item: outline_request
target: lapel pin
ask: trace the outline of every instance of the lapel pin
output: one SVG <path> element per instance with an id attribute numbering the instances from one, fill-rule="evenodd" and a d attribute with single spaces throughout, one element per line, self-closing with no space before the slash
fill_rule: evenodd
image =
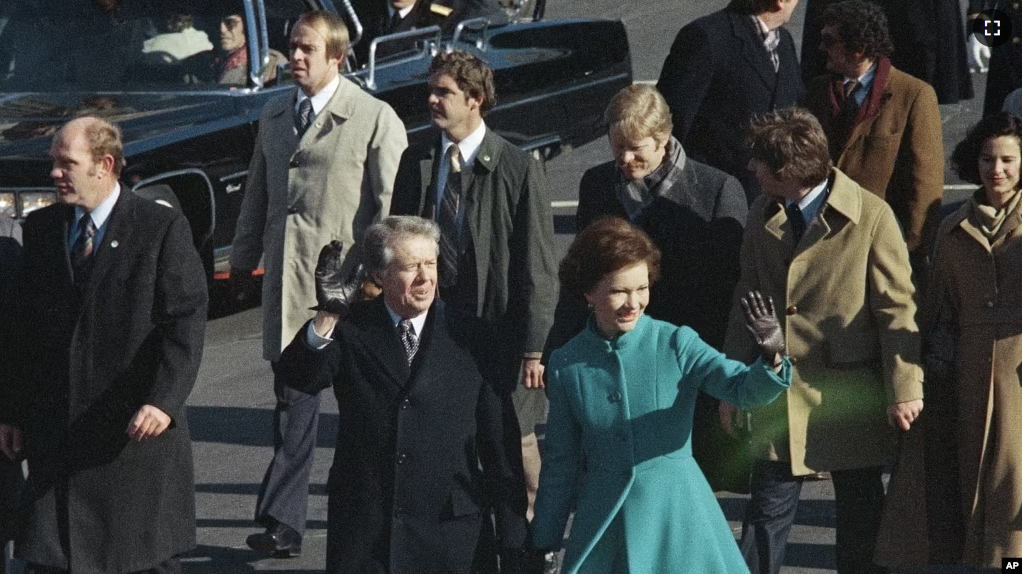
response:
<path id="1" fill-rule="evenodd" d="M 482 158 L 483 160 L 489 162 L 491 158 L 490 157 L 490 156 L 485 154 Z"/>
<path id="2" fill-rule="evenodd" d="M 117 240 L 113 240 L 110 244 L 111 248 L 115 248 L 118 247 L 119 243 Z"/>

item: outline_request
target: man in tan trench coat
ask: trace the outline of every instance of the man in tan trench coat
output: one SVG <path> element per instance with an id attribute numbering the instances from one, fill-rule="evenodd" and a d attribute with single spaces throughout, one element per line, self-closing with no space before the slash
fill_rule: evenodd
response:
<path id="1" fill-rule="evenodd" d="M 751 500 L 744 523 L 740 547 L 752 572 L 777 574 L 783 562 L 787 535 L 793 521 L 804 475 L 831 470 L 836 494 L 836 545 L 838 573 L 873 572 L 871 560 L 883 503 L 882 467 L 894 457 L 897 427 L 907 431 L 923 407 L 922 373 L 918 364 L 919 342 L 907 248 L 889 205 L 831 167 L 826 139 L 818 121 L 806 110 L 790 109 L 764 117 L 752 126 L 750 170 L 758 177 L 763 193 L 751 206 L 740 257 L 741 275 L 734 299 L 753 289 L 770 295 L 785 312 L 786 347 L 793 364 L 793 382 L 784 399 L 749 413 L 755 460 L 751 482 Z M 731 358 L 750 362 L 757 354 L 742 323 L 742 311 L 734 304 L 723 350 Z M 721 421 L 730 432 L 735 409 L 724 403 Z"/>
<path id="2" fill-rule="evenodd" d="M 304 14 L 293 27 L 290 50 L 291 71 L 298 89 L 272 100 L 263 109 L 231 257 L 233 284 L 247 284 L 262 255 L 265 272 L 262 295 L 263 313 L 263 356 L 275 366 L 284 345 L 314 313 L 308 309 L 315 305 L 314 271 L 320 249 L 333 240 L 342 240 L 347 253 L 357 253 L 364 230 L 389 212 L 394 176 L 407 142 L 404 125 L 390 106 L 364 93 L 359 87 L 338 74 L 348 47 L 348 32 L 337 16 L 320 11 Z M 319 410 L 319 388 L 309 388 L 305 381 L 287 381 L 275 376 L 274 457 L 263 480 L 257 502 L 256 519 L 267 531 L 250 536 L 247 542 L 254 549 L 291 557 L 299 553 L 306 520 L 308 481 L 314 451 Z M 355 257 L 349 257 L 346 264 L 354 267 Z"/>

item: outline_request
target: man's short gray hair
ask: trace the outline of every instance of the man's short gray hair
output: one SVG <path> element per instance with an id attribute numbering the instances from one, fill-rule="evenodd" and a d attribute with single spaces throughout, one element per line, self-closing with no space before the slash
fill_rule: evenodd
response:
<path id="1" fill-rule="evenodd" d="M 383 273 L 394 258 L 394 248 L 399 242 L 407 240 L 413 237 L 423 237 L 438 243 L 440 239 L 440 228 L 435 222 L 416 216 L 390 216 L 385 218 L 380 222 L 371 226 L 366 230 L 363 246 L 363 250 L 367 271 L 371 273 L 376 272 Z"/>

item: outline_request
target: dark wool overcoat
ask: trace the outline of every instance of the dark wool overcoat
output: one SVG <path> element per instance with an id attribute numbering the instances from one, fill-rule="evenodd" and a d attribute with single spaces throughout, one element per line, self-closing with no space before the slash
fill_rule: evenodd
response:
<path id="1" fill-rule="evenodd" d="M 746 130 L 751 117 L 800 104 L 804 98 L 804 87 L 792 36 L 784 27 L 779 28 L 780 42 L 778 48 L 779 66 L 776 72 L 751 15 L 741 8 L 742 1 L 733 1 L 724 9 L 693 21 L 680 30 L 662 67 L 657 86 L 669 105 L 673 122 L 673 134 L 692 158 L 722 170 L 740 179 L 746 189 L 749 204 L 757 198 L 759 186 L 747 168 L 749 154 L 745 141 Z"/>
<path id="2" fill-rule="evenodd" d="M 192 454 L 184 404 L 196 379 L 202 355 L 207 309 L 207 284 L 185 217 L 179 213 L 123 190 L 108 219 L 87 285 L 78 293 L 74 287 L 67 240 L 74 212 L 70 206 L 54 205 L 30 214 L 24 225 L 24 271 L 18 285 L 16 356 L 24 359 L 15 376 L 3 378 L 0 420 L 23 429 L 30 476 L 31 516 L 17 555 L 30 562 L 69 570 L 75 574 L 115 574 L 145 570 L 195 546 L 195 520 Z M 135 412 L 147 403 L 172 416 L 172 426 L 159 437 L 133 443 L 125 432 Z"/>
<path id="3" fill-rule="evenodd" d="M 283 353 L 279 367 L 293 380 L 305 380 L 318 388 L 332 384 L 339 404 L 340 423 L 329 485 L 327 573 L 468 574 L 474 556 L 484 508 L 493 508 L 497 519 L 497 534 L 502 548 L 520 550 L 526 539 L 526 500 L 518 427 L 509 395 L 499 392 L 484 374 L 490 372 L 490 338 L 478 319 L 447 312 L 439 299 L 431 306 L 414 360 L 410 366 L 397 330 L 381 298 L 352 306 L 350 317 L 335 328 L 332 342 L 323 350 L 313 350 L 306 344 L 304 327 Z"/>

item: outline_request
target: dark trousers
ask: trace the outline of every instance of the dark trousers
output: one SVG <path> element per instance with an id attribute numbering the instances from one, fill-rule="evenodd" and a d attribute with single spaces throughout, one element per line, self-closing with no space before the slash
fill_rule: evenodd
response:
<path id="1" fill-rule="evenodd" d="M 153 568 L 136 572 L 130 574 L 181 574 L 182 571 L 180 561 L 177 557 L 172 557 Z M 68 574 L 67 570 L 34 564 L 29 564 L 27 570 L 28 574 Z"/>
<path id="2" fill-rule="evenodd" d="M 286 385 L 277 368 L 277 363 L 273 362 L 276 404 L 273 421 L 273 439 L 274 455 L 263 479 L 257 498 L 256 521 L 268 527 L 273 525 L 274 521 L 282 523 L 297 531 L 300 536 L 304 534 L 307 516 L 309 479 L 316 445 L 320 404 L 320 393 L 311 394 L 296 390 Z"/>
<path id="3" fill-rule="evenodd" d="M 739 546 L 747 564 L 753 574 L 777 574 L 783 565 L 787 538 L 795 517 L 804 477 L 792 476 L 788 462 L 755 461 L 751 477 L 751 497 L 744 520 Z M 882 466 L 868 468 L 831 471 L 835 492 L 836 514 L 836 564 L 838 574 L 874 574 L 885 571 L 874 565 L 872 560 L 882 511 L 884 495 L 882 480 Z"/>

